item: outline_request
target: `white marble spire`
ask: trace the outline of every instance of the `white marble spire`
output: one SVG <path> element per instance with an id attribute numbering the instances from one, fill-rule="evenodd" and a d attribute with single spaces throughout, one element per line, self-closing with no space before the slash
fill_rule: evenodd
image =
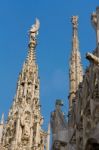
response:
<path id="1" fill-rule="evenodd" d="M 73 28 L 72 39 L 72 50 L 70 60 L 70 69 L 69 74 L 70 84 L 70 88 L 69 99 L 70 109 L 72 106 L 72 102 L 75 96 L 75 94 L 78 88 L 80 82 L 82 82 L 83 75 L 83 71 L 81 61 L 81 57 L 79 49 L 79 45 L 78 34 L 78 16 L 73 16 L 71 20 Z"/>

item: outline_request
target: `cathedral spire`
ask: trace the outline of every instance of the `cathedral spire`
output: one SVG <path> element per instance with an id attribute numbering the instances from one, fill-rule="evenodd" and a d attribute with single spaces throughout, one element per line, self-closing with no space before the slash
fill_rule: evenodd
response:
<path id="1" fill-rule="evenodd" d="M 3 146 L 7 149 L 14 150 L 18 149 L 19 150 L 44 150 L 45 144 L 45 138 L 46 140 L 47 133 L 42 130 L 41 126 L 43 122 L 43 116 L 41 115 L 40 100 L 40 96 L 39 91 L 40 83 L 38 73 L 38 66 L 35 61 L 35 50 L 37 43 L 37 37 L 39 26 L 40 24 L 38 19 L 36 19 L 36 21 L 34 25 L 31 28 L 29 32 L 29 38 L 30 36 L 29 42 L 29 46 L 28 55 L 25 62 L 24 62 L 22 70 L 19 75 L 19 77 L 17 85 L 16 95 L 15 95 L 13 103 L 9 112 L 8 119 L 4 129 L 3 141 Z"/>
<path id="2" fill-rule="evenodd" d="M 30 65 L 32 63 L 36 64 L 35 63 L 36 59 L 35 52 L 36 54 L 35 50 L 37 43 L 37 38 L 38 32 L 40 25 L 40 23 L 38 19 L 36 18 L 35 24 L 33 24 L 29 31 L 29 46 L 28 44 L 29 49 L 27 59 L 27 63 Z"/>
<path id="3" fill-rule="evenodd" d="M 79 50 L 79 46 L 78 35 L 78 16 L 73 16 L 71 20 L 73 27 L 73 31 L 72 38 L 73 36 L 72 43 L 72 49 L 70 61 L 70 69 L 69 73 L 70 83 L 70 91 L 69 98 L 70 108 L 71 110 L 73 99 L 75 98 L 75 94 L 78 88 L 79 83 L 82 82 L 83 75 L 83 71 L 81 63 L 81 58 Z"/>

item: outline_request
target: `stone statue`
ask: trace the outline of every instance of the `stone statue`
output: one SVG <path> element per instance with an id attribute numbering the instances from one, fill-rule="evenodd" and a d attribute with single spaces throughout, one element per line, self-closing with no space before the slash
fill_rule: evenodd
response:
<path id="1" fill-rule="evenodd" d="M 72 16 L 72 23 L 74 28 L 77 28 L 78 24 L 78 16 Z"/>
<path id="2" fill-rule="evenodd" d="M 22 133 L 22 140 L 24 140 L 28 141 L 30 136 L 30 112 L 26 111 L 25 110 L 25 114 L 21 117 L 21 121 L 22 129 L 23 130 Z"/>
<path id="3" fill-rule="evenodd" d="M 51 114 L 51 121 L 50 119 L 51 123 L 52 133 L 56 134 L 59 130 L 62 130 L 66 128 L 66 123 L 64 117 L 64 115 L 61 109 L 61 106 L 63 106 L 63 102 L 60 100 L 56 100 L 56 107 L 55 112 L 54 110 Z"/>
<path id="4" fill-rule="evenodd" d="M 38 19 L 36 18 L 35 24 L 33 24 L 30 30 L 31 38 L 33 38 L 33 39 L 37 37 L 35 36 L 37 36 L 40 25 L 40 23 Z"/>

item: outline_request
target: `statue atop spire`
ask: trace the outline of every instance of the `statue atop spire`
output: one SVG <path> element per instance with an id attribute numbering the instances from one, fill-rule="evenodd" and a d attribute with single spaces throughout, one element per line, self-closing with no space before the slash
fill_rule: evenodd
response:
<path id="1" fill-rule="evenodd" d="M 79 50 L 79 46 L 78 35 L 78 16 L 72 16 L 71 20 L 73 27 L 73 37 L 72 41 L 73 39 L 72 45 L 73 49 L 77 50 L 78 48 Z"/>
<path id="2" fill-rule="evenodd" d="M 36 18 L 35 22 L 32 26 L 29 31 L 30 35 L 30 42 L 33 41 L 37 42 L 36 41 L 36 37 L 37 39 L 38 32 L 40 25 L 40 21 Z"/>
<path id="3" fill-rule="evenodd" d="M 72 16 L 72 21 L 71 19 L 73 26 L 73 28 L 77 28 L 78 26 L 78 16 Z"/>
<path id="4" fill-rule="evenodd" d="M 40 25 L 40 22 L 38 18 L 36 18 L 35 23 L 36 24 L 33 24 L 30 30 L 31 33 L 37 33 L 39 29 Z"/>
<path id="5" fill-rule="evenodd" d="M 35 22 L 32 26 L 29 31 L 29 39 L 30 37 L 29 42 L 29 46 L 28 44 L 29 48 L 27 59 L 27 62 L 30 64 L 35 63 L 36 58 L 35 54 L 36 56 L 36 51 L 35 50 L 37 43 L 37 39 L 38 31 L 40 27 L 40 21 L 36 18 Z"/>

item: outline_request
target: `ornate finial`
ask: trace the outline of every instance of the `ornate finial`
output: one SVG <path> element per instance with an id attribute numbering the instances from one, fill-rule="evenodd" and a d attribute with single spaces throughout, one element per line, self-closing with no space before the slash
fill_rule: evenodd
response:
<path id="1" fill-rule="evenodd" d="M 73 28 L 77 28 L 78 26 L 78 16 L 72 16 L 72 19 L 71 19 L 73 26 Z"/>

